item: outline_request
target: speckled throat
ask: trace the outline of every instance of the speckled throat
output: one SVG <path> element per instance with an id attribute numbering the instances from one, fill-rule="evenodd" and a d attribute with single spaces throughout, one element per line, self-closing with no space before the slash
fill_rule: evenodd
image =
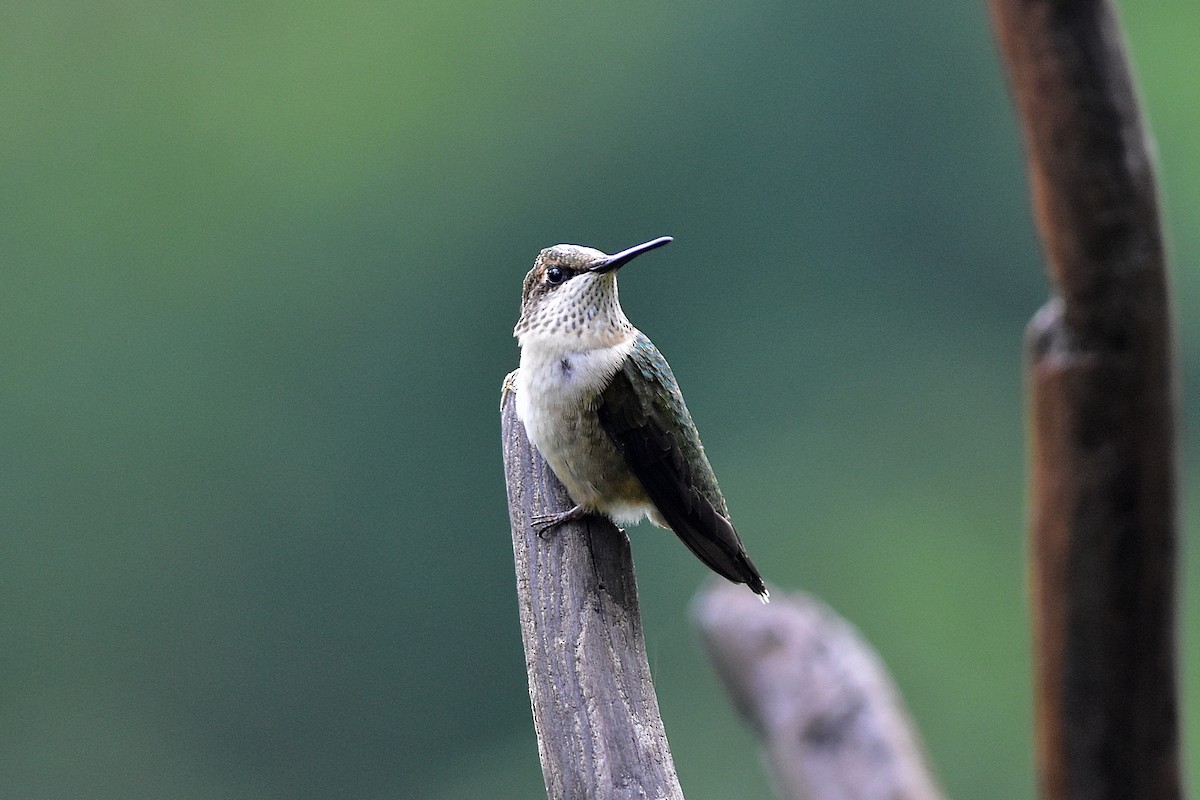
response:
<path id="1" fill-rule="evenodd" d="M 597 272 L 592 270 L 610 257 L 600 251 L 574 245 L 559 245 L 542 250 L 524 281 L 521 315 L 513 332 L 524 347 L 536 340 L 553 340 L 567 348 L 607 347 L 630 338 L 634 329 L 620 307 L 615 271 Z M 563 277 L 557 284 L 547 278 L 556 274 Z"/>

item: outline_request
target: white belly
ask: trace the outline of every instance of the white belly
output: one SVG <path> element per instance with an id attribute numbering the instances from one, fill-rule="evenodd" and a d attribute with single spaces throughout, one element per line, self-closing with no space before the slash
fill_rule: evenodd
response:
<path id="1" fill-rule="evenodd" d="M 624 525 L 636 522 L 653 510 L 641 487 L 600 425 L 595 410 L 596 400 L 632 349 L 632 338 L 613 346 L 580 352 L 553 347 L 546 343 L 523 343 L 520 369 L 516 381 L 516 409 L 530 440 L 538 449 L 575 502 L 590 510 L 603 512 Z"/>

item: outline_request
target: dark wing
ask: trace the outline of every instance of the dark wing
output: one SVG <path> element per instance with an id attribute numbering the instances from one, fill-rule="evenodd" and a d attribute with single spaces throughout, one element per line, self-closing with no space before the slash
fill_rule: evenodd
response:
<path id="1" fill-rule="evenodd" d="M 668 366 L 644 337 L 639 337 L 642 348 L 615 375 L 599 399 L 597 409 L 599 420 L 666 523 L 701 561 L 724 577 L 736 583 L 746 583 L 758 595 L 767 592 L 761 577 L 750 561 L 735 530 L 723 512 L 724 503 L 699 441 L 667 423 L 669 413 L 679 415 L 690 427 L 691 421 Z M 653 390 L 638 392 L 634 381 Z"/>

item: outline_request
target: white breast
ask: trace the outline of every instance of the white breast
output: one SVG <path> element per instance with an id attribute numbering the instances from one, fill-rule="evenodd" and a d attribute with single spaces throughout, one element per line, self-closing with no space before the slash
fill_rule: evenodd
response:
<path id="1" fill-rule="evenodd" d="M 554 437 L 543 433 L 544 423 L 553 423 L 553 419 L 569 409 L 590 407 L 596 395 L 604 389 L 633 347 L 633 337 L 611 346 L 579 351 L 560 346 L 560 342 L 538 342 L 522 343 L 520 370 L 517 377 L 517 412 L 534 444 L 544 451 L 541 442 Z"/>
<path id="2" fill-rule="evenodd" d="M 516 381 L 516 409 L 531 442 L 536 446 L 577 503 L 594 508 L 602 503 L 608 479 L 600 465 L 610 463 L 612 458 L 600 459 L 601 455 L 615 456 L 613 446 L 600 429 L 595 412 L 595 398 L 606 386 L 632 349 L 634 339 L 630 338 L 617 344 L 580 351 L 572 351 L 559 340 L 522 342 L 521 366 Z"/>

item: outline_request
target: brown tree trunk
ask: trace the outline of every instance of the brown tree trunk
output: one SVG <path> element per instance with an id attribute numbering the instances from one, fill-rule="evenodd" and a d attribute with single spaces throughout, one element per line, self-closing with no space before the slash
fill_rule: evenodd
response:
<path id="1" fill-rule="evenodd" d="M 1027 335 L 1032 470 L 1030 548 L 1034 637 L 1037 764 L 1043 800 L 1176 800 L 1180 795 L 1175 642 L 1176 444 L 1170 312 L 1152 161 L 1114 9 L 1103 0 L 991 0 L 993 20 L 1025 139 L 1035 216 L 1046 254 L 1053 298 L 1032 320 Z"/>

